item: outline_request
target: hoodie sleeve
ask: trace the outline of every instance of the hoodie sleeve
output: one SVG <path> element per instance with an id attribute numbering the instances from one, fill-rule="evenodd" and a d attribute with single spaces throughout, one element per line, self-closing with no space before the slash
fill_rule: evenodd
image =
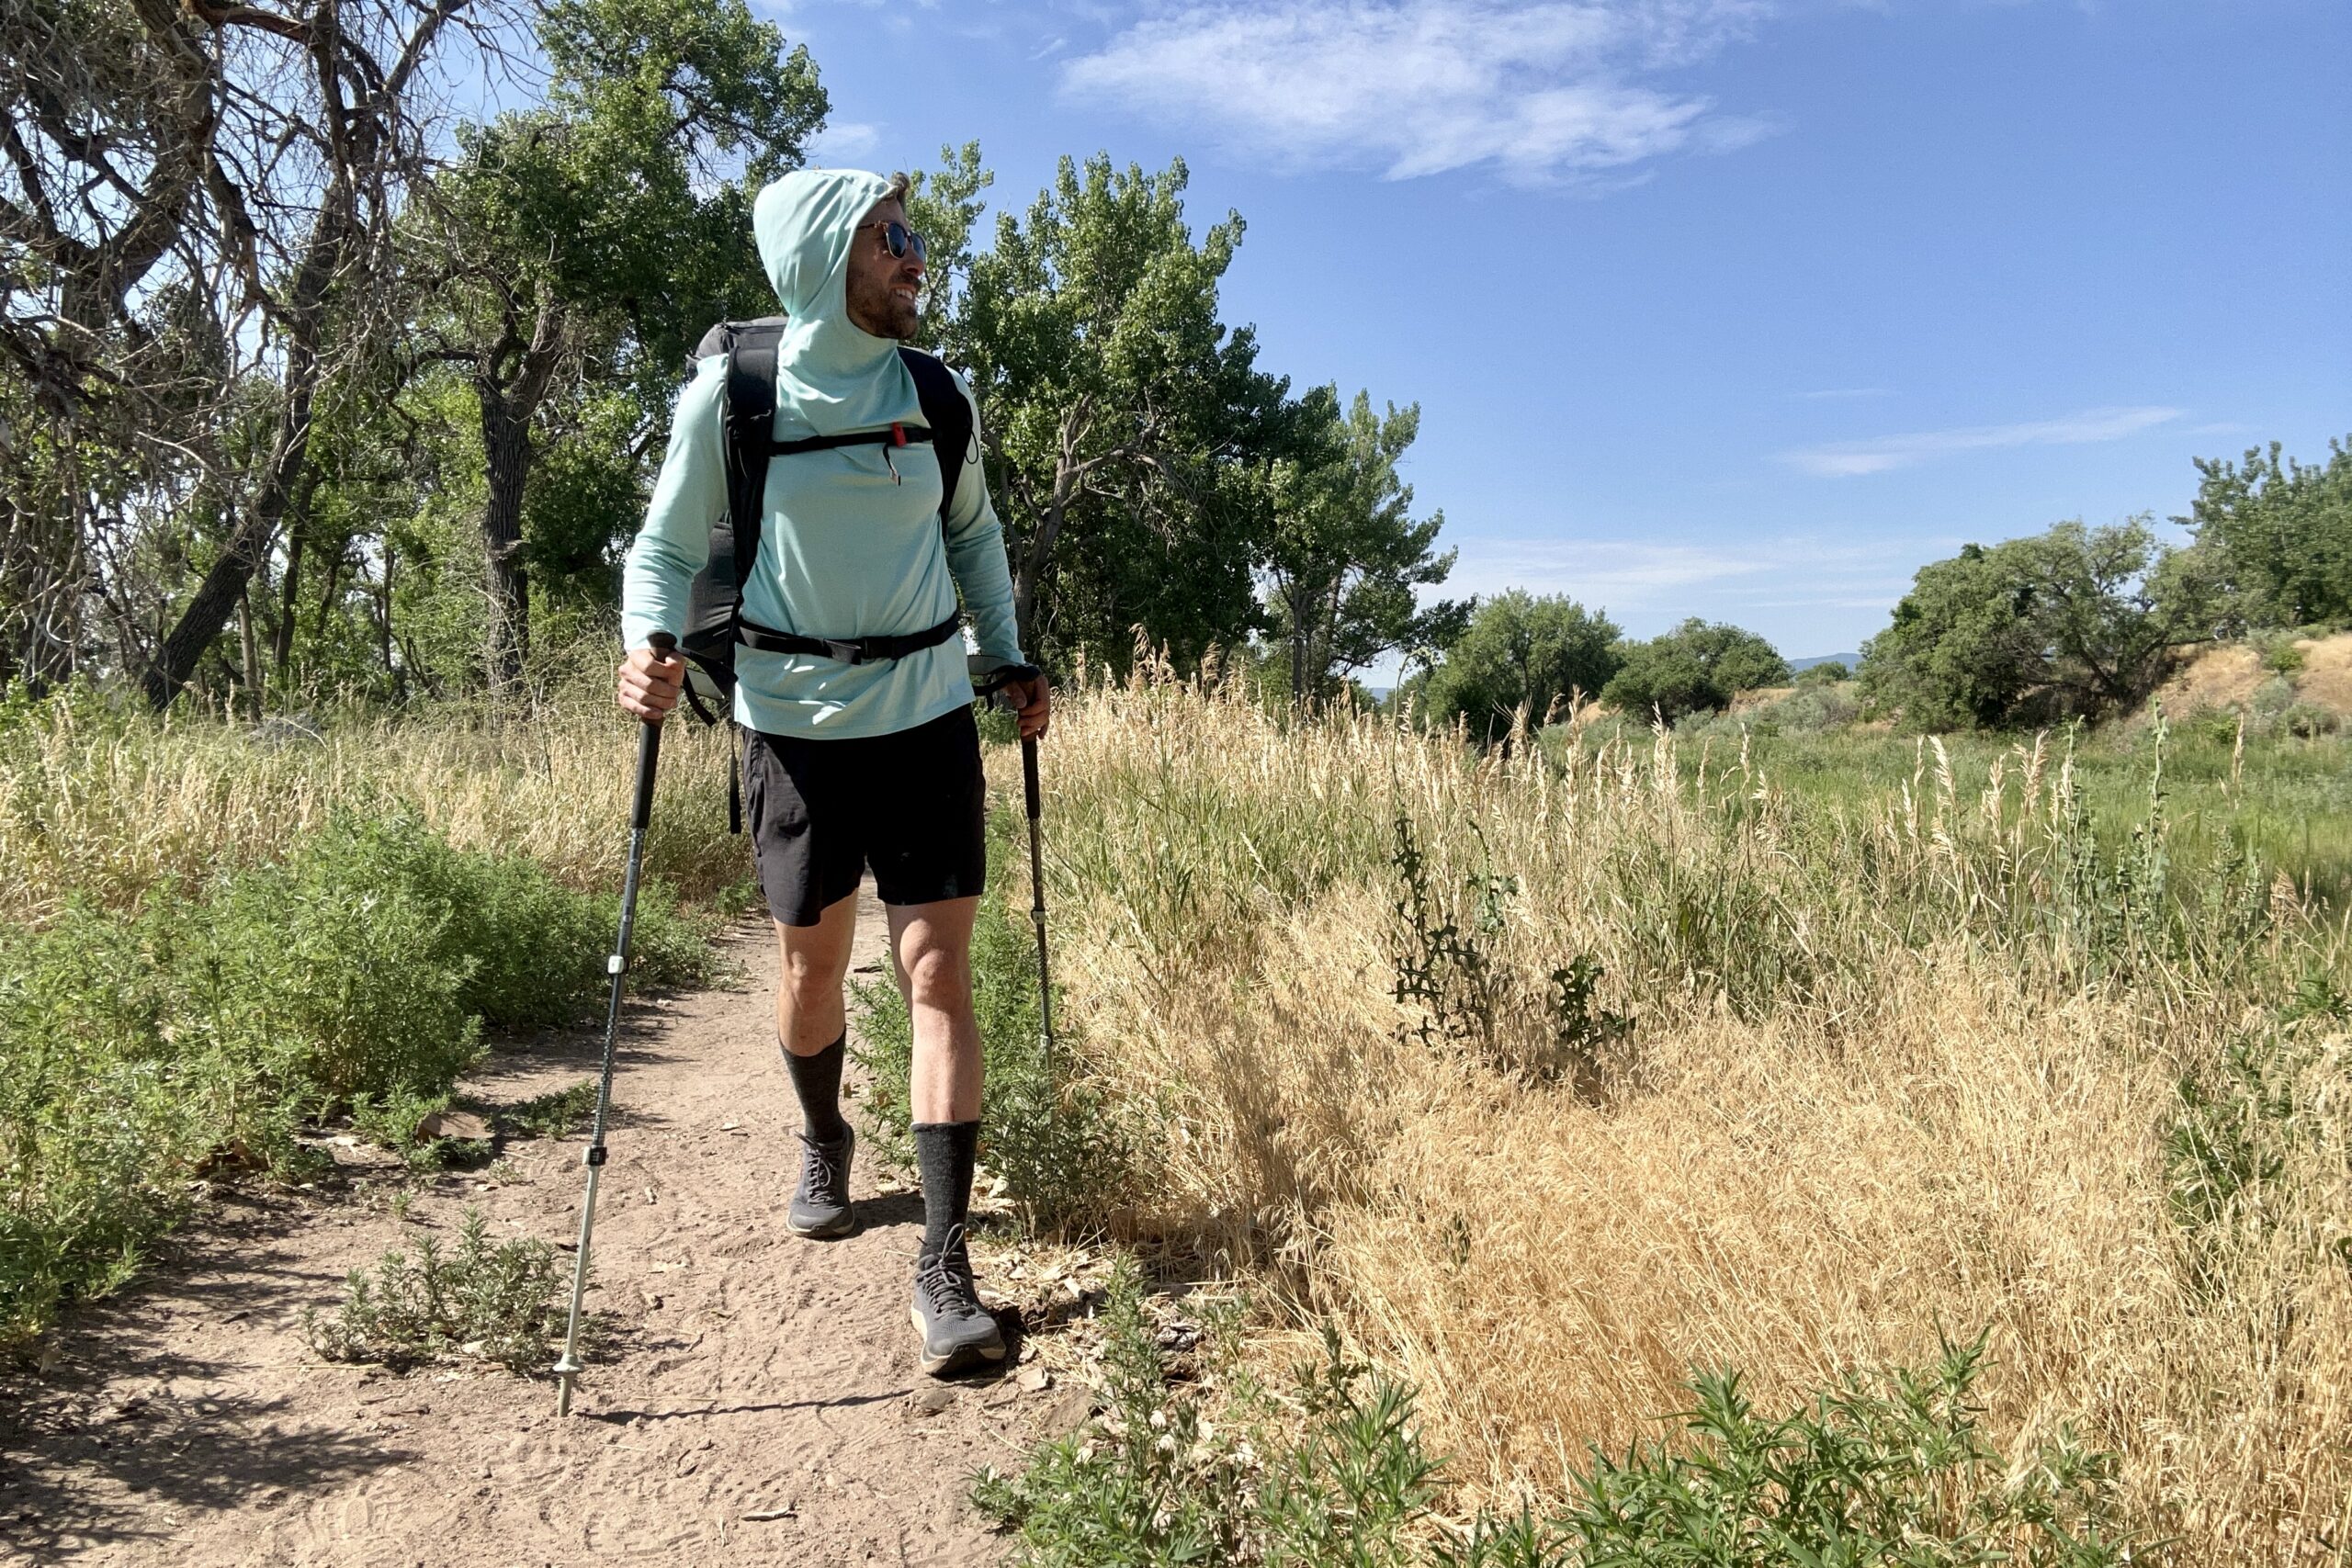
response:
<path id="1" fill-rule="evenodd" d="M 715 355 L 700 360 L 675 409 L 668 447 L 642 526 L 626 554 L 622 581 L 622 637 L 627 649 L 641 649 L 654 631 L 684 632 L 692 581 L 707 560 L 711 528 L 728 511 L 720 404 L 724 400 L 726 356 Z"/>
<path id="2" fill-rule="evenodd" d="M 979 652 L 993 662 L 1025 662 L 1020 648 L 1012 581 L 1001 524 L 988 494 L 982 463 L 975 458 L 963 464 L 956 493 L 943 510 L 948 564 L 970 615 Z M 967 401 L 973 405 L 973 446 L 979 449 L 979 413 L 967 381 L 959 372 L 955 378 Z"/>

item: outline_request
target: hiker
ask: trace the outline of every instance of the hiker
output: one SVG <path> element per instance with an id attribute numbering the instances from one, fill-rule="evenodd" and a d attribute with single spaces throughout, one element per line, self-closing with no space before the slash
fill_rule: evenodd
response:
<path id="1" fill-rule="evenodd" d="M 1023 665 L 1005 549 L 978 459 L 977 411 L 960 377 L 953 379 L 963 441 L 937 452 L 907 437 L 927 433 L 917 371 L 935 409 L 950 378 L 899 344 L 915 333 L 927 252 L 905 214 L 906 176 L 830 170 L 793 172 L 763 188 L 752 209 L 759 254 L 786 314 L 775 348 L 775 435 L 752 558 L 742 577 L 732 717 L 748 733 L 744 767 L 748 828 L 778 942 L 777 1031 L 803 1116 L 801 1175 L 786 1220 L 794 1235 L 832 1239 L 854 1228 L 848 1184 L 854 1137 L 838 1104 L 845 1045 L 844 994 L 861 870 L 872 866 L 914 1033 L 910 1096 L 925 1217 L 911 1299 L 923 1371 L 943 1377 L 1004 1359 L 1004 1339 L 977 1298 L 965 1233 L 981 1107 L 981 1050 L 973 1000 L 968 949 L 985 871 L 984 789 L 969 670 L 956 611 L 959 587 L 984 666 Z M 654 632 L 685 633 L 691 587 L 729 511 L 727 457 L 728 355 L 702 358 L 682 395 L 646 522 L 626 557 L 617 703 L 631 715 L 656 722 L 678 702 L 686 665 L 647 646 Z M 1024 739 L 1046 732 L 1051 705 L 1045 678 L 1034 673 L 1007 687 Z M 946 466 L 958 470 L 953 496 L 943 496 Z"/>

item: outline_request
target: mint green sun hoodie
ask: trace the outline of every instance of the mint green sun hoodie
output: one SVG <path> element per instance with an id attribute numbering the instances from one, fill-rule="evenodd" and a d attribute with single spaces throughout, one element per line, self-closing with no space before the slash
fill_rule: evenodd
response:
<path id="1" fill-rule="evenodd" d="M 1021 662 L 1005 548 L 978 461 L 977 410 L 974 443 L 944 514 L 940 468 L 929 447 L 849 446 L 771 458 L 759 557 L 744 588 L 743 615 L 766 627 L 835 639 L 919 633 L 956 614 L 959 585 L 979 650 L 992 661 Z M 776 437 L 783 440 L 922 423 L 916 389 L 893 341 L 870 335 L 848 318 L 847 265 L 859 224 L 888 187 L 872 173 L 797 171 L 766 186 L 754 202 L 754 230 L 760 254 L 789 321 L 779 346 Z M 962 638 L 904 658 L 858 664 L 737 647 L 736 719 L 768 734 L 825 739 L 869 737 L 910 728 L 947 714 L 973 697 Z M 722 428 L 726 357 L 702 359 L 676 407 L 669 446 L 641 530 L 628 551 L 623 576 L 623 637 L 628 649 L 643 648 L 655 630 L 683 631 L 692 580 L 707 562 L 710 527 L 727 512 Z"/>

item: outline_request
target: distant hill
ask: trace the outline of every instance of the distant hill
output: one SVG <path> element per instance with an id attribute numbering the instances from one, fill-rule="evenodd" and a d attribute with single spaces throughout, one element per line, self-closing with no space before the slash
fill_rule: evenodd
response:
<path id="1" fill-rule="evenodd" d="M 1849 671 L 1859 667 L 1862 657 L 1858 651 L 1838 653 L 1797 659 L 1788 660 L 1792 671 L 1795 672 L 1827 662 L 1838 662 L 1846 665 Z"/>

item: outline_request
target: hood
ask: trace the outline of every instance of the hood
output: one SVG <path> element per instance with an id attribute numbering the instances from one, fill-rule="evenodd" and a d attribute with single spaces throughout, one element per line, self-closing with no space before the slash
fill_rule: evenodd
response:
<path id="1" fill-rule="evenodd" d="M 778 347 L 778 404 L 780 416 L 792 416 L 814 434 L 828 434 L 879 426 L 908 418 L 916 402 L 911 378 L 898 356 L 896 341 L 874 336 L 851 321 L 846 308 L 846 276 L 857 226 L 889 187 L 881 175 L 857 170 L 802 170 L 786 175 L 762 189 L 753 205 L 753 227 L 760 256 L 788 322 Z"/>

